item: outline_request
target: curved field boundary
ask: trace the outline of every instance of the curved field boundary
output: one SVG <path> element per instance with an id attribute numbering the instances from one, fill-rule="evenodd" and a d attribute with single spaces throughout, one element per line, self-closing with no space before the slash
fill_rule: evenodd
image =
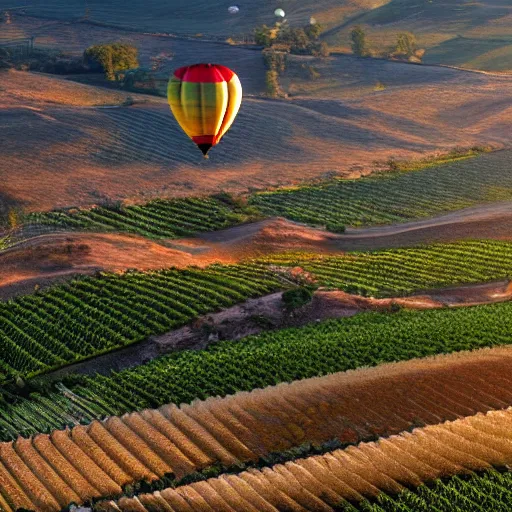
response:
<path id="1" fill-rule="evenodd" d="M 105 511 L 161 511 L 172 512 L 207 511 L 230 512 L 234 510 L 251 512 L 302 511 L 326 512 L 337 510 L 346 501 L 359 502 L 366 498 L 374 498 L 383 492 L 392 494 L 444 477 L 499 467 L 512 463 L 512 408 L 505 411 L 495 411 L 420 429 L 382 440 L 295 461 L 260 470 L 249 470 L 238 475 L 227 475 L 174 489 L 170 488 L 155 493 L 108 503 L 98 508 Z"/>
<path id="2" fill-rule="evenodd" d="M 289 219 L 310 224 L 324 226 L 330 229 L 345 225 L 355 226 L 359 225 L 394 224 L 437 215 L 486 203 L 512 199 L 512 179 L 509 172 L 511 151 L 505 150 L 481 155 L 477 157 L 434 166 L 414 172 L 407 171 L 381 174 L 355 180 L 332 180 L 322 184 L 258 193 L 250 197 L 250 203 L 269 216 L 283 216 Z"/>
<path id="3" fill-rule="evenodd" d="M 179 407 L 168 405 L 156 410 L 146 410 L 67 430 L 0 444 L 0 498 L 13 510 L 20 507 L 45 511 L 56 511 L 72 502 L 85 502 L 91 498 L 121 494 L 124 486 L 143 480 L 153 481 L 170 474 L 180 478 L 218 462 L 226 466 L 256 460 L 269 454 L 299 446 L 305 442 L 322 443 L 336 438 L 343 442 L 352 443 L 383 435 L 395 434 L 419 424 L 433 424 L 495 409 L 506 408 L 512 404 L 512 349 L 502 348 L 471 353 L 396 364 L 299 381 L 220 399 L 214 398 Z"/>

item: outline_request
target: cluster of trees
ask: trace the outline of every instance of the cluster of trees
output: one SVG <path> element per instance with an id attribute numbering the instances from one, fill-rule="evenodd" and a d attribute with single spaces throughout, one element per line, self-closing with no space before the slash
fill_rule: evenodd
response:
<path id="1" fill-rule="evenodd" d="M 373 51 L 369 42 L 365 30 L 360 26 L 355 26 L 351 32 L 351 44 L 353 53 L 360 57 L 385 56 L 389 58 L 407 60 L 415 62 L 420 62 L 425 52 L 417 47 L 417 41 L 413 33 L 408 32 L 398 33 L 396 43 L 393 49 L 384 55 L 377 53 Z"/>
<path id="2" fill-rule="evenodd" d="M 319 23 L 309 24 L 304 27 L 294 28 L 285 23 L 276 23 L 275 27 L 269 27 L 264 25 L 255 29 L 255 43 L 266 48 L 274 47 L 297 54 L 306 54 L 327 57 L 329 54 L 329 49 L 327 43 L 323 41 L 319 41 L 319 37 L 323 29 Z"/>
<path id="3" fill-rule="evenodd" d="M 139 67 L 138 56 L 138 50 L 134 46 L 122 43 L 110 43 L 112 44 L 95 45 L 88 48 L 84 53 L 84 65 L 93 71 L 103 71 L 108 80 L 122 79 L 126 70 Z"/>

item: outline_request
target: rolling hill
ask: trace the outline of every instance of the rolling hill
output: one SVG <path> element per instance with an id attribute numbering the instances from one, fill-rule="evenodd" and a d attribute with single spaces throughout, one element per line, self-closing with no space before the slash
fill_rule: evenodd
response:
<path id="1" fill-rule="evenodd" d="M 512 78 L 489 76 L 477 73 L 380 61 L 365 62 L 365 69 L 359 60 L 351 57 L 334 57 L 323 80 L 327 91 L 329 81 L 338 81 L 331 94 L 319 99 L 320 91 L 280 101 L 247 97 L 231 130 L 206 162 L 177 125 L 169 111 L 166 99 L 153 97 L 147 103 L 126 107 L 104 108 L 87 106 L 99 90 L 48 76 L 61 91 L 52 104 L 16 91 L 18 83 L 30 91 L 41 79 L 39 75 L 10 71 L 1 82 L 10 86 L 0 91 L 0 125 L 6 145 L 0 165 L 4 204 L 17 204 L 30 211 L 51 209 L 56 207 L 92 205 L 105 200 L 131 198 L 139 201 L 159 197 L 195 195 L 223 190 L 238 192 L 294 183 L 330 173 L 353 177 L 370 172 L 377 162 L 391 158 L 415 158 L 463 146 L 482 144 L 504 147 L 510 145 L 512 97 Z M 120 96 L 108 96 L 95 104 L 119 103 Z M 374 90 L 376 80 L 390 85 L 386 90 Z M 89 99 L 77 107 L 77 92 Z M 363 89 L 364 94 L 354 94 L 355 89 Z M 240 49 L 252 55 L 258 53 Z"/>

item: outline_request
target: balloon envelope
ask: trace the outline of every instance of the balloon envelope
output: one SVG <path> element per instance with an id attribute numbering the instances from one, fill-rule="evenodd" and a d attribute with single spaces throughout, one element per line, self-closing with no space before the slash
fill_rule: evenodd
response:
<path id="1" fill-rule="evenodd" d="M 231 14 L 235 14 L 238 13 L 240 9 L 239 8 L 238 6 L 231 6 L 228 8 L 228 12 Z"/>
<path id="2" fill-rule="evenodd" d="M 242 87 L 237 75 L 227 67 L 215 64 L 201 63 L 177 69 L 169 81 L 167 90 L 168 100 L 172 113 L 183 130 L 198 146 L 205 156 L 211 147 L 215 146 L 231 126 L 239 110 L 242 99 Z"/>
<path id="3" fill-rule="evenodd" d="M 274 11 L 275 16 L 280 17 L 285 17 L 285 13 L 283 9 L 279 8 Z"/>

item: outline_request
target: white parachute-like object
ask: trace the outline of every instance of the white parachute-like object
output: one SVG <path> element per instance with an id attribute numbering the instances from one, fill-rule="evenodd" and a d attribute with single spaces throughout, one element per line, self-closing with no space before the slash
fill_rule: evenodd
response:
<path id="1" fill-rule="evenodd" d="M 231 6 L 228 8 L 228 12 L 231 14 L 237 14 L 239 11 L 240 10 L 238 6 L 234 5 L 235 6 Z"/>
<path id="2" fill-rule="evenodd" d="M 275 10 L 274 13 L 275 16 L 284 18 L 285 17 L 285 13 L 283 9 L 279 8 Z"/>

